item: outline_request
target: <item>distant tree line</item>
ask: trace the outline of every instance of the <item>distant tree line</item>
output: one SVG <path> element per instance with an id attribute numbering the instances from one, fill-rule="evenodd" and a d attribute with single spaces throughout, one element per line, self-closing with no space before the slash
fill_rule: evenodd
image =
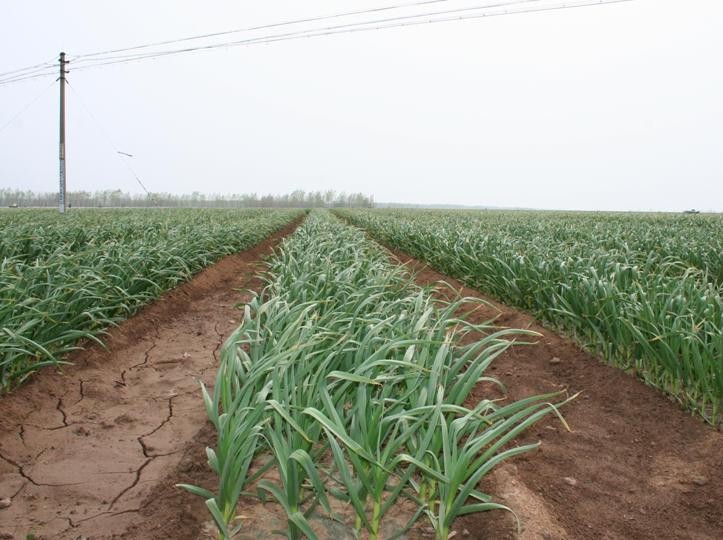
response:
<path id="1" fill-rule="evenodd" d="M 359 193 L 338 193 L 332 190 L 308 192 L 298 190 L 282 195 L 232 194 L 228 195 L 194 192 L 190 194 L 152 193 L 146 195 L 125 193 L 120 190 L 106 190 L 97 192 L 79 191 L 67 193 L 67 202 L 70 207 L 189 207 L 212 208 L 251 208 L 255 207 L 300 208 L 344 207 L 369 208 L 374 206 L 373 197 Z M 37 207 L 55 207 L 58 203 L 58 193 L 36 193 L 32 191 L 7 188 L 0 188 L 0 206 Z"/>

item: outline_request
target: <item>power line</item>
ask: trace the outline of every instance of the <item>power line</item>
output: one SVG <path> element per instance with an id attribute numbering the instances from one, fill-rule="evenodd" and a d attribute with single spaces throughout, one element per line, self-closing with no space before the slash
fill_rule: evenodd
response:
<path id="1" fill-rule="evenodd" d="M 252 27 L 192 36 L 177 39 L 162 41 L 129 47 L 89 53 L 74 56 L 73 60 L 78 59 L 91 58 L 104 55 L 166 45 L 183 42 L 237 33 L 254 31 L 271 28 L 338 18 L 349 16 L 365 14 L 447 2 L 451 0 L 422 0 L 389 6 L 338 13 L 330 15 L 298 19 Z M 26 75 L 30 73 L 20 73 L 37 68 L 54 68 L 54 64 L 47 62 L 6 72 L 0 74 L 0 84 L 19 82 L 36 77 L 20 77 Z M 44 74 L 36 76 L 40 77 L 50 75 L 55 72 Z M 6 80 L 2 79 L 9 75 L 15 75 Z"/>
<path id="2" fill-rule="evenodd" d="M 4 77 L 9 75 L 16 74 L 30 70 L 34 70 L 38 68 L 41 68 L 50 66 L 54 66 L 53 62 L 56 58 L 53 58 L 48 61 L 38 64 L 1 73 L 0 72 L 0 77 Z"/>
<path id="3" fill-rule="evenodd" d="M 57 64 L 49 64 L 42 67 L 37 67 L 33 69 L 24 71 L 24 72 L 7 75 L 1 78 L 2 80 L 11 79 L 23 78 L 41 73 L 48 73 L 52 70 L 57 70 Z"/>
<path id="4" fill-rule="evenodd" d="M 446 2 L 450 0 L 427 0 L 371 9 L 348 12 L 283 22 L 254 27 L 194 36 L 130 47 L 75 56 L 75 71 L 116 64 L 140 61 L 167 56 L 210 50 L 325 36 L 347 33 L 351 33 L 474 19 L 506 15 L 566 9 L 598 5 L 628 2 L 633 0 L 579 0 L 551 5 L 547 4 L 494 12 L 484 10 L 503 8 L 525 4 L 537 4 L 545 0 L 511 0 L 453 9 L 397 16 L 294 31 L 278 34 L 272 34 L 245 39 L 169 50 L 144 52 L 126 55 L 108 56 L 114 53 L 141 49 L 204 38 L 251 31 L 255 30 L 337 18 L 346 16 L 371 13 Z M 13 78 L 0 79 L 0 86 L 39 77 L 51 76 L 53 72 L 44 72 L 31 75 L 21 74 Z M 46 69 L 40 64 L 28 68 Z M 424 16 L 430 19 L 421 20 Z M 477 13 L 465 13 L 473 11 Z"/>
<path id="5" fill-rule="evenodd" d="M 0 134 L 7 128 L 18 118 L 23 114 L 43 96 L 50 88 L 54 86 L 55 82 L 54 81 L 43 90 L 34 98 L 29 102 L 22 108 L 4 124 L 0 128 Z"/>
<path id="6" fill-rule="evenodd" d="M 418 19 L 422 17 L 436 17 L 444 15 L 524 4 L 541 2 L 545 0 L 506 0 L 461 8 L 406 15 L 348 23 L 324 27 L 307 29 L 240 40 L 165 51 L 152 52 L 94 59 L 97 63 L 121 63 L 129 61 L 207 50 L 260 43 L 267 43 L 279 41 L 285 41 L 293 38 L 312 37 L 316 35 L 330 35 L 344 32 L 345 28 L 350 30 L 376 24 L 386 24 L 406 20 Z M 367 30 L 373 30 L 396 26 L 389 25 L 374 27 Z M 88 65 L 81 64 L 85 70 Z M 435 21 L 423 21 L 426 23 Z M 100 64 L 89 64 L 92 66 Z"/>
<path id="7" fill-rule="evenodd" d="M 629 2 L 634 0 L 579 0 L 560 4 L 491 12 L 483 12 L 443 17 L 438 17 L 439 13 L 432 14 L 434 18 L 422 20 L 411 20 L 431 15 L 421 14 L 355 23 L 279 34 L 275 34 L 242 40 L 164 51 L 97 59 L 97 63 L 86 64 L 76 68 L 75 71 L 116 64 L 140 61 L 162 57 L 214 49 L 244 46 L 326 36 L 347 33 L 352 33 L 422 25 L 493 17 L 516 14 L 550 11 L 618 3 Z M 542 0 L 516 0 L 516 1 L 500 3 L 494 7 L 531 2 L 538 2 Z M 490 9 L 489 5 L 475 9 Z M 445 13 L 454 13 L 458 10 L 450 10 Z M 465 11 L 474 8 L 464 8 Z M 389 23 L 390 20 L 397 21 Z"/>
<path id="8" fill-rule="evenodd" d="M 24 81 L 32 79 L 45 77 L 57 75 L 57 65 L 52 72 L 48 71 L 48 72 L 27 76 L 19 76 L 12 78 L 4 79 L 0 80 L 0 86 L 2 86 Z"/>
<path id="9" fill-rule="evenodd" d="M 337 13 L 329 15 L 312 17 L 285 21 L 281 22 L 217 32 L 197 35 L 170 40 L 162 41 L 129 47 L 76 55 L 74 58 L 78 59 L 108 54 L 166 45 L 189 41 L 238 33 L 255 31 L 290 25 L 293 25 L 345 17 L 350 16 L 415 7 L 432 4 L 444 3 L 451 0 L 425 0 L 375 8 Z"/>
<path id="10" fill-rule="evenodd" d="M 0 74 L 0 85 L 8 84 L 16 82 L 20 82 L 25 80 L 55 75 L 57 71 L 57 64 L 53 63 L 49 61 L 5 72 Z"/>
<path id="11" fill-rule="evenodd" d="M 522 4 L 538 3 L 544 0 L 504 0 L 485 4 L 445 10 L 403 15 L 364 21 L 359 21 L 324 27 L 307 29 L 240 40 L 165 51 L 151 52 L 117 56 L 108 56 L 90 60 L 93 64 L 107 61 L 124 60 L 128 61 L 190 52 L 250 44 L 255 42 L 266 43 L 271 39 L 278 42 L 281 38 L 304 37 L 321 32 L 328 35 L 338 29 L 340 34 L 342 30 L 366 26 L 374 24 L 385 24 L 405 20 L 411 20 L 423 17 L 435 17 L 457 13 L 512 6 Z M 82 62 L 90 62 L 82 59 L 75 62 L 85 68 Z"/>

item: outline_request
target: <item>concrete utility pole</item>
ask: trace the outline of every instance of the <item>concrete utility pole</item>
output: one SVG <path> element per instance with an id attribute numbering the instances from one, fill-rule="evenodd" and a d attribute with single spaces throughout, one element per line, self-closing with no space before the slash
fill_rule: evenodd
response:
<path id="1" fill-rule="evenodd" d="M 65 132 L 65 98 L 66 72 L 65 67 L 68 62 L 65 59 L 65 53 L 61 51 L 59 60 L 60 72 L 60 102 L 59 125 L 59 187 L 58 208 L 60 213 L 65 213 L 66 207 L 66 155 Z"/>

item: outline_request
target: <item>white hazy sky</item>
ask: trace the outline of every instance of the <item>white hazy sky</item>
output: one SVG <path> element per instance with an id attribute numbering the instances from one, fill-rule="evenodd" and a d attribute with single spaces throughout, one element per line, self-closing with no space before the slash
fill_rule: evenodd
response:
<path id="1" fill-rule="evenodd" d="M 723 212 L 723 3 L 719 0 L 637 0 L 618 4 L 368 32 L 234 48 L 73 72 L 68 76 L 74 90 L 68 92 L 68 189 L 140 189 L 114 148 L 133 154 L 132 164 L 150 191 L 283 193 L 295 189 L 360 191 L 374 195 L 377 201 L 443 203 L 586 210 L 679 210 L 690 208 Z M 0 27 L 0 73 L 55 58 L 61 49 L 71 55 L 291 19 L 402 3 L 398 0 L 335 1 L 229 0 L 125 0 L 121 2 L 90 0 L 3 1 Z M 0 88 L 0 128 L 46 87 L 40 100 L 0 133 L 0 186 L 52 191 L 57 187 L 57 86 L 47 77 Z M 449 0 L 449 7 L 485 4 L 485 0 Z M 90 110 L 116 146 L 112 147 L 81 104 Z M 433 6 L 411 10 L 417 12 L 444 9 Z"/>

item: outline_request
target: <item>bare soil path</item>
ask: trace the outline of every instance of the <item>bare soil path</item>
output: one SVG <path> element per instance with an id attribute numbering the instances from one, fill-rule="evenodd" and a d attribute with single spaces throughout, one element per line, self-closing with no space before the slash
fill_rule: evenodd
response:
<path id="1" fill-rule="evenodd" d="M 262 258 L 295 227 L 295 223 L 250 250 L 225 258 L 112 330 L 106 341 L 108 350 L 94 345 L 70 358 L 74 365 L 60 373 L 47 369 L 10 395 L 0 398 L 0 499 L 9 498 L 12 504 L 0 511 L 0 538 L 25 539 L 31 532 L 37 538 L 195 538 L 206 512 L 202 500 L 173 487 L 178 482 L 208 482 L 211 476 L 204 458 L 204 447 L 214 439 L 200 397 L 198 380 L 213 382 L 218 350 L 229 333 L 238 326 L 241 313 L 235 306 L 250 299 L 250 294 L 237 289 L 258 289 L 262 284 L 255 278 L 262 268 Z"/>
<path id="2" fill-rule="evenodd" d="M 506 386 L 512 400 L 565 388 L 582 394 L 562 411 L 573 432 L 569 432 L 552 417 L 527 432 L 520 442 L 543 442 L 539 450 L 500 466 L 483 487 L 517 512 L 525 528 L 518 537 L 511 515 L 498 512 L 466 516 L 455 527 L 462 537 L 498 539 L 685 539 L 710 540 L 723 538 L 723 434 L 680 409 L 678 405 L 623 371 L 606 365 L 571 341 L 544 327 L 531 316 L 498 303 L 397 250 L 394 256 L 417 273 L 417 281 L 424 286 L 445 280 L 464 296 L 483 298 L 491 303 L 467 318 L 478 323 L 497 317 L 496 325 L 529 329 L 543 334 L 536 344 L 514 346 L 493 362 L 492 371 Z M 490 397 L 491 387 L 477 386 L 474 400 Z"/>

